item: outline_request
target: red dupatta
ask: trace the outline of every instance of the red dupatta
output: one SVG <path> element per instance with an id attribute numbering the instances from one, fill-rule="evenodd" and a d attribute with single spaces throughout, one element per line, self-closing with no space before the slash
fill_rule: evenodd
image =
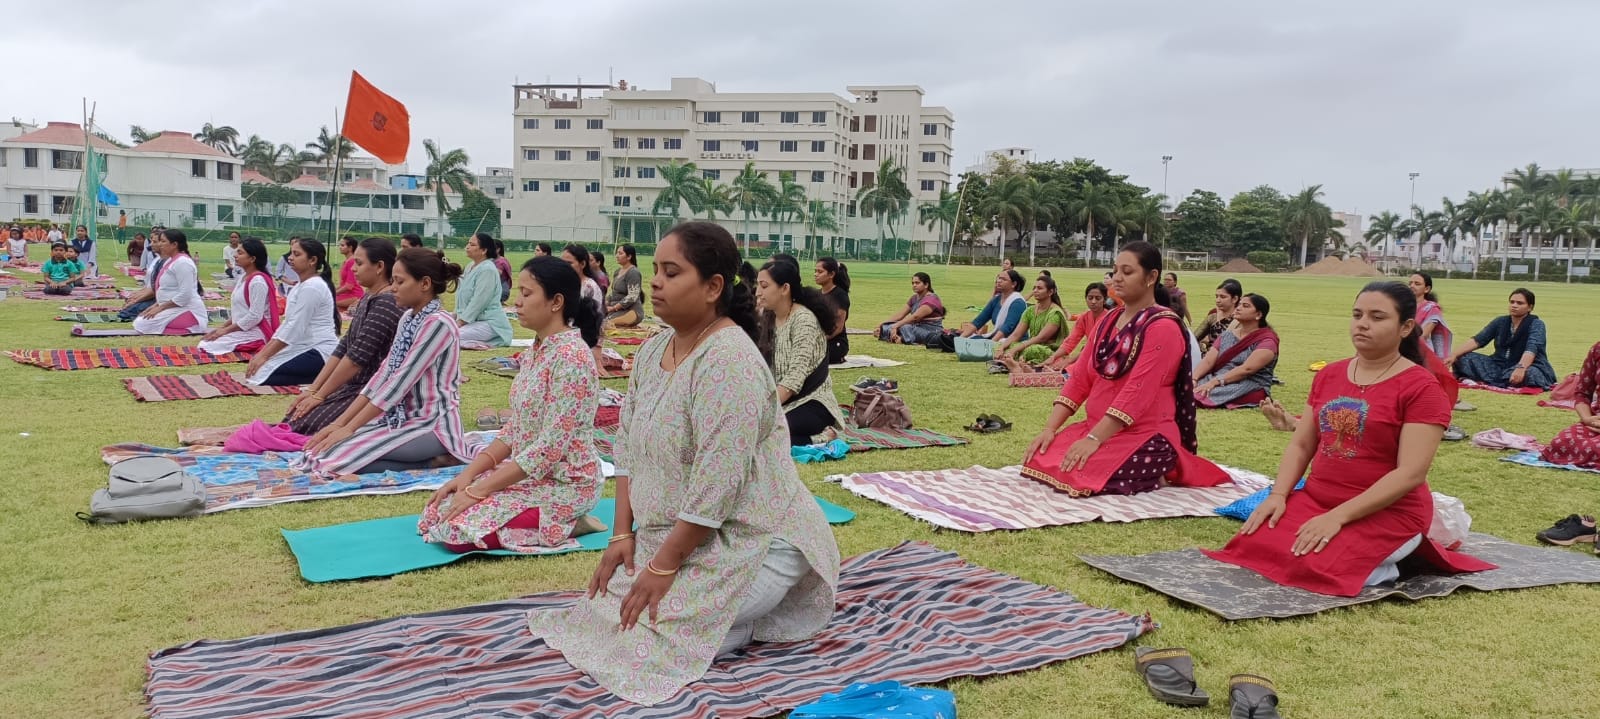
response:
<path id="1" fill-rule="evenodd" d="M 1268 327 L 1260 327 L 1239 340 L 1225 351 L 1220 353 L 1213 369 L 1219 369 L 1226 366 L 1240 355 L 1251 350 L 1255 344 L 1267 339 L 1275 340 L 1279 339 L 1274 330 Z"/>
<path id="2" fill-rule="evenodd" d="M 247 299 L 248 301 L 248 284 L 253 278 L 261 277 L 267 288 L 267 308 L 259 325 L 265 341 L 271 340 L 280 324 L 281 310 L 277 297 L 276 284 L 268 273 L 257 269 L 247 274 L 241 281 L 244 285 Z"/>
<path id="3" fill-rule="evenodd" d="M 1189 331 L 1177 314 L 1168 308 L 1156 305 L 1141 310 L 1120 329 L 1116 329 L 1117 318 L 1127 310 L 1123 305 L 1109 312 L 1095 325 L 1092 364 L 1099 376 L 1107 380 L 1116 380 L 1126 375 L 1135 365 L 1143 344 L 1146 330 L 1158 320 L 1170 320 L 1178 325 L 1187 341 Z M 1174 383 L 1175 419 L 1184 448 L 1192 453 L 1197 452 L 1197 415 L 1193 389 L 1193 378 L 1188 370 L 1188 356 L 1185 352 L 1179 362 Z"/>

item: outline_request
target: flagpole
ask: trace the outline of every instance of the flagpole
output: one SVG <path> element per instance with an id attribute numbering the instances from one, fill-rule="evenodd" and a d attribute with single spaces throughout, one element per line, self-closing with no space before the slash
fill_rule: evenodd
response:
<path id="1" fill-rule="evenodd" d="M 344 138 L 339 118 L 339 112 L 336 106 L 334 113 L 334 127 L 338 129 L 333 139 L 332 148 L 335 158 L 334 173 L 330 195 L 330 236 L 326 247 L 332 247 L 334 242 L 338 242 L 338 233 L 339 184 L 341 179 L 343 154 L 342 149 Z"/>

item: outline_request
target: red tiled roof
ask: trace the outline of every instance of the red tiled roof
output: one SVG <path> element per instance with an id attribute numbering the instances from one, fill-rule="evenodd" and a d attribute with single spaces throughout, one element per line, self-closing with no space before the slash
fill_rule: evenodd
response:
<path id="1" fill-rule="evenodd" d="M 251 169 L 244 169 L 241 175 L 241 181 L 246 182 L 260 184 L 275 184 L 274 180 L 255 170 Z"/>
<path id="2" fill-rule="evenodd" d="M 392 189 L 367 178 L 361 178 L 343 185 L 344 188 L 355 190 L 369 190 L 384 191 Z"/>
<path id="3" fill-rule="evenodd" d="M 33 144 L 82 147 L 84 143 L 83 129 L 80 124 L 64 122 L 48 122 L 45 127 L 5 140 L 6 144 Z M 94 148 L 102 150 L 115 150 L 116 146 L 98 137 L 90 136 L 90 143 Z"/>
<path id="4" fill-rule="evenodd" d="M 322 189 L 329 188 L 329 184 L 320 179 L 314 175 L 307 174 L 303 174 L 286 184 L 292 187 L 302 187 Z"/>
<path id="5" fill-rule="evenodd" d="M 135 152 L 154 152 L 221 157 L 231 157 L 225 153 L 195 140 L 190 134 L 179 131 L 162 131 L 159 135 L 132 148 Z"/>

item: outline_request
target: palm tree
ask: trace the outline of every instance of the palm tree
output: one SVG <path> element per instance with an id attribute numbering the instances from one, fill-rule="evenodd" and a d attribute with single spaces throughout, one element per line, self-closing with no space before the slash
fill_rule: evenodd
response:
<path id="1" fill-rule="evenodd" d="M 1008 175 L 1000 178 L 994 183 L 979 210 L 981 214 L 992 219 L 993 223 L 999 227 L 999 257 L 1003 260 L 1005 256 L 1007 230 L 1009 226 L 1019 228 L 1018 235 L 1020 240 L 1020 229 L 1027 216 L 1022 187 L 1026 179 L 1019 175 Z"/>
<path id="2" fill-rule="evenodd" d="M 1018 197 L 1024 210 L 1023 226 L 1028 234 L 1029 242 L 1029 265 L 1035 264 L 1036 258 L 1036 238 L 1034 234 L 1038 226 L 1040 217 L 1055 217 L 1063 212 L 1063 202 L 1062 194 L 1055 185 L 1041 182 L 1030 176 L 1023 176 L 1021 184 L 1017 186 Z"/>
<path id="3" fill-rule="evenodd" d="M 1540 246 L 1535 249 L 1534 280 L 1538 280 L 1542 257 L 1542 245 L 1551 234 L 1560 221 L 1563 210 L 1552 193 L 1544 192 L 1534 197 L 1527 205 L 1522 218 L 1522 224 L 1538 231 Z M 1526 251 L 1526 242 L 1524 248 L 1524 258 Z"/>
<path id="4" fill-rule="evenodd" d="M 805 186 L 794 181 L 794 171 L 784 171 L 779 173 L 779 183 L 774 203 L 770 209 L 771 218 L 778 224 L 778 236 L 782 238 L 788 222 L 804 219 L 808 198 Z"/>
<path id="5" fill-rule="evenodd" d="M 1369 227 L 1363 234 L 1363 238 L 1371 243 L 1376 243 L 1382 248 L 1379 256 L 1386 256 L 1388 252 L 1389 241 L 1398 234 L 1397 230 L 1402 218 L 1392 211 L 1385 210 L 1379 214 L 1369 217 Z"/>
<path id="6" fill-rule="evenodd" d="M 1307 263 L 1309 239 L 1314 236 L 1321 238 L 1325 237 L 1332 224 L 1331 210 L 1320 199 L 1324 194 L 1321 189 L 1321 184 L 1309 186 L 1287 200 L 1284 206 L 1284 228 L 1290 236 L 1298 235 L 1300 239 L 1300 263 L 1303 268 Z"/>
<path id="7" fill-rule="evenodd" d="M 679 210 L 681 206 L 687 205 L 691 216 L 703 207 L 702 187 L 699 183 L 699 170 L 693 161 L 686 163 L 680 160 L 673 160 L 670 164 L 657 166 L 658 173 L 665 185 L 656 198 L 651 210 L 651 215 L 670 215 L 676 225 L 680 217 Z"/>
<path id="8" fill-rule="evenodd" d="M 1118 209 L 1118 197 L 1111 187 L 1085 182 L 1076 197 L 1069 204 L 1066 214 L 1069 220 L 1085 228 L 1086 240 L 1085 245 L 1088 250 L 1085 256 L 1085 267 L 1089 266 L 1092 257 L 1097 223 L 1113 223 Z"/>
<path id="9" fill-rule="evenodd" d="M 240 147 L 238 155 L 243 161 L 245 169 L 252 169 L 263 174 L 269 174 L 275 155 L 276 149 L 273 144 L 257 135 L 251 135 L 247 141 Z"/>
<path id="10" fill-rule="evenodd" d="M 130 138 L 135 145 L 143 143 L 155 138 L 160 133 L 153 133 L 146 130 L 138 125 L 130 125 Z"/>
<path id="11" fill-rule="evenodd" d="M 720 184 L 711 178 L 702 177 L 697 181 L 698 187 L 695 193 L 701 204 L 701 209 L 706 212 L 708 220 L 715 221 L 719 211 L 726 217 L 731 216 L 734 206 L 732 189 L 727 184 Z"/>
<path id="12" fill-rule="evenodd" d="M 947 188 L 941 190 L 937 200 L 923 202 L 918 208 L 920 224 L 937 233 L 942 243 L 947 241 L 946 232 L 951 230 L 958 219 L 960 196 Z M 946 244 L 943 253 L 948 255 L 950 245 Z"/>
<path id="13" fill-rule="evenodd" d="M 834 203 L 821 200 L 810 200 L 805 215 L 807 223 L 811 229 L 808 234 L 819 232 L 838 233 L 841 229 Z M 830 235 L 830 251 L 836 250 L 833 241 L 837 239 L 837 235 Z"/>
<path id="14" fill-rule="evenodd" d="M 1482 259 L 1482 228 L 1485 223 L 1492 223 L 1489 219 L 1491 199 L 1488 193 L 1482 193 L 1475 191 L 1469 191 L 1467 197 L 1461 206 L 1463 217 L 1462 231 L 1473 236 L 1473 278 L 1476 279 L 1479 265 Z"/>
<path id="15" fill-rule="evenodd" d="M 327 126 L 322 126 L 317 140 L 305 144 L 305 148 L 311 152 L 315 161 L 326 162 L 348 158 L 355 150 L 354 144 L 341 134 L 330 134 Z"/>
<path id="16" fill-rule="evenodd" d="M 1547 175 L 1543 190 L 1547 191 L 1553 195 L 1559 207 L 1566 208 L 1578 189 L 1578 180 L 1570 168 L 1560 168 L 1554 173 Z"/>
<path id="17" fill-rule="evenodd" d="M 1520 219 L 1522 203 L 1517 191 L 1507 191 L 1496 189 L 1484 193 L 1484 204 L 1479 221 L 1498 226 L 1497 234 L 1502 250 L 1499 279 L 1504 281 L 1509 261 L 1509 244 L 1508 237 L 1511 227 Z"/>
<path id="18" fill-rule="evenodd" d="M 439 231 L 437 235 L 438 249 L 442 251 L 445 245 L 445 215 L 449 210 L 446 188 L 453 189 L 456 193 L 464 195 L 473 176 L 468 169 L 470 160 L 464 149 L 457 148 L 441 153 L 435 142 L 430 139 L 423 142 L 429 162 L 425 171 L 425 182 L 434 191 Z M 330 141 L 329 145 L 330 151 L 333 145 Z M 339 141 L 345 141 L 341 135 Z"/>
<path id="19" fill-rule="evenodd" d="M 1168 228 L 1164 213 L 1164 206 L 1167 200 L 1165 195 L 1158 194 L 1141 196 L 1128 203 L 1119 214 L 1130 226 L 1139 230 L 1146 241 L 1161 244 L 1159 240 L 1165 238 Z"/>
<path id="20" fill-rule="evenodd" d="M 1561 210 L 1550 230 L 1566 244 L 1569 244 L 1567 282 L 1571 282 L 1573 262 L 1570 242 L 1578 240 L 1588 240 L 1591 247 L 1596 236 L 1594 225 L 1590 221 L 1592 210 L 1588 203 L 1582 200 L 1573 202 Z"/>
<path id="21" fill-rule="evenodd" d="M 200 131 L 193 134 L 193 138 L 211 147 L 232 154 L 236 153 L 239 134 L 237 130 L 230 126 L 215 126 L 208 121 Z"/>
<path id="22" fill-rule="evenodd" d="M 1442 234 L 1443 219 L 1439 211 L 1424 211 L 1419 205 L 1412 205 L 1411 210 L 1412 216 L 1401 221 L 1396 227 L 1396 231 L 1400 236 L 1411 235 L 1417 235 L 1417 246 L 1416 267 L 1421 267 L 1423 262 L 1422 247 L 1433 235 Z"/>
<path id="23" fill-rule="evenodd" d="M 1453 270 L 1456 248 L 1459 236 L 1465 229 L 1468 223 L 1467 213 L 1464 207 L 1456 204 L 1447 197 L 1441 197 L 1441 208 L 1438 212 L 1439 216 L 1439 229 L 1443 238 L 1445 253 L 1447 278 Z"/>
<path id="24" fill-rule="evenodd" d="M 767 178 L 765 174 L 757 171 L 754 162 L 750 161 L 732 181 L 729 186 L 731 190 L 730 197 L 733 206 L 744 214 L 744 243 L 741 254 L 749 255 L 750 222 L 752 215 L 768 214 L 777 202 L 778 190 Z"/>
<path id="25" fill-rule="evenodd" d="M 895 162 L 893 158 L 885 157 L 880 161 L 873 186 L 863 187 L 857 192 L 857 204 L 860 212 L 874 216 L 879 230 L 879 251 L 881 256 L 886 238 L 893 240 L 891 251 L 898 255 L 898 237 L 893 223 L 909 214 L 912 198 L 904 179 L 904 167 Z"/>

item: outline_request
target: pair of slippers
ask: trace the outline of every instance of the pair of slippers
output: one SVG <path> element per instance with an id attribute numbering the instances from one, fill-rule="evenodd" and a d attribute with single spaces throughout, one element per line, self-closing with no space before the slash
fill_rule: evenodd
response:
<path id="1" fill-rule="evenodd" d="M 997 415 L 984 414 L 978 416 L 973 424 L 965 428 L 972 431 L 985 434 L 1006 431 L 1010 429 L 1012 425 Z"/>
<path id="2" fill-rule="evenodd" d="M 496 410 L 492 408 L 485 408 L 478 413 L 476 420 L 476 425 L 479 430 L 484 431 L 497 430 L 509 422 L 512 416 L 512 410 L 508 409 Z"/>
<path id="3" fill-rule="evenodd" d="M 1168 704 L 1186 707 L 1207 706 L 1211 700 L 1209 694 L 1199 687 L 1195 679 L 1193 659 L 1187 649 L 1177 648 L 1158 649 L 1147 647 L 1138 647 L 1135 654 L 1136 668 L 1154 697 Z M 1236 674 L 1229 679 L 1230 719 L 1282 719 L 1277 709 L 1278 700 L 1273 683 L 1266 678 L 1250 674 Z"/>

